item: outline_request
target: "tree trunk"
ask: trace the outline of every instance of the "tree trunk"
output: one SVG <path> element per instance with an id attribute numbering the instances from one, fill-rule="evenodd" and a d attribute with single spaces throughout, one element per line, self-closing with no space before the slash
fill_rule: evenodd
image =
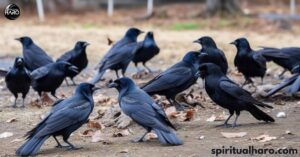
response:
<path id="1" fill-rule="evenodd" d="M 241 14 L 242 12 L 242 11 L 237 0 L 206 0 L 206 7 L 205 14 L 209 16 L 218 15 L 224 16 L 225 15 L 232 15 Z"/>

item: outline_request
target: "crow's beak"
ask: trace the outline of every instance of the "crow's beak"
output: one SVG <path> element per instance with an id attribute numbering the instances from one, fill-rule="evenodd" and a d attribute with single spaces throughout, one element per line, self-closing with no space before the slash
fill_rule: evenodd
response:
<path id="1" fill-rule="evenodd" d="M 70 66 L 68 69 L 71 71 L 76 72 L 74 73 L 79 73 L 78 68 L 75 66 Z"/>
<path id="2" fill-rule="evenodd" d="M 84 45 L 85 47 L 91 44 L 87 42 L 85 42 Z"/>
<path id="3" fill-rule="evenodd" d="M 293 74 L 296 73 L 300 73 L 300 66 L 298 65 L 297 65 L 293 67 L 291 71 Z"/>
<path id="4" fill-rule="evenodd" d="M 143 32 L 145 31 L 140 31 L 140 33 L 139 34 L 145 33 Z"/>
<path id="5" fill-rule="evenodd" d="M 92 90 L 94 91 L 102 89 L 98 87 L 93 87 Z"/>
<path id="6" fill-rule="evenodd" d="M 113 82 L 110 83 L 106 85 L 108 86 L 106 87 L 111 88 L 115 88 L 119 85 L 117 83 Z"/>
<path id="7" fill-rule="evenodd" d="M 20 41 L 21 41 L 21 38 L 15 38 L 15 40 Z"/>
<path id="8" fill-rule="evenodd" d="M 228 44 L 236 45 L 237 43 L 238 42 L 234 41 Z"/>
<path id="9" fill-rule="evenodd" d="M 195 41 L 192 42 L 194 43 L 200 43 L 200 41 L 199 40 L 195 40 Z"/>
<path id="10" fill-rule="evenodd" d="M 16 63 L 18 64 L 16 65 L 21 65 L 23 63 L 22 59 L 18 58 L 20 59 L 17 59 Z"/>

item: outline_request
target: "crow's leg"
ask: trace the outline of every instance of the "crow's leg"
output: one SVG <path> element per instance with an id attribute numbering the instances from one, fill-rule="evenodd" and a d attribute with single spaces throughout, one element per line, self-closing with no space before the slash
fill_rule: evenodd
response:
<path id="1" fill-rule="evenodd" d="M 24 108 L 25 107 L 24 103 L 26 96 L 27 93 L 22 93 L 22 106 L 20 107 Z"/>
<path id="2" fill-rule="evenodd" d="M 125 77 L 126 68 L 121 70 L 122 76 L 123 77 Z"/>
<path id="3" fill-rule="evenodd" d="M 51 95 L 55 97 L 57 100 L 58 98 L 56 95 L 56 91 L 54 89 L 52 92 L 51 90 Z"/>
<path id="4" fill-rule="evenodd" d="M 176 100 L 172 99 L 168 99 L 169 103 L 175 106 L 176 110 L 179 111 L 184 111 L 184 109 L 189 107 L 191 106 L 185 105 L 183 105 L 177 102 Z"/>
<path id="5" fill-rule="evenodd" d="M 56 149 L 57 148 L 69 148 L 69 146 L 65 146 L 61 145 L 61 144 L 56 137 L 57 136 L 53 136 L 53 137 L 57 143 Z"/>
<path id="6" fill-rule="evenodd" d="M 138 63 L 134 63 L 137 70 L 136 74 L 137 73 L 138 73 L 142 70 L 138 67 Z"/>
<path id="7" fill-rule="evenodd" d="M 118 70 L 115 70 L 115 71 L 117 78 L 118 80 L 119 78 Z"/>
<path id="8" fill-rule="evenodd" d="M 68 150 L 75 150 L 82 149 L 82 147 L 76 147 L 68 141 L 68 138 L 63 138 L 64 142 L 68 144 L 69 146 L 68 145 Z"/>
<path id="9" fill-rule="evenodd" d="M 252 84 L 254 82 L 250 79 L 252 78 L 246 77 L 245 76 L 245 81 L 242 85 L 242 87 L 243 87 L 248 84 Z"/>
<path id="10" fill-rule="evenodd" d="M 283 79 L 283 77 L 284 73 L 288 70 L 286 69 L 284 69 L 279 75 L 278 77 L 281 79 Z"/>
<path id="11" fill-rule="evenodd" d="M 153 71 L 147 66 L 145 62 L 144 61 L 143 65 L 148 71 L 149 73 L 153 73 Z"/>
<path id="12" fill-rule="evenodd" d="M 224 123 L 224 127 L 227 128 L 228 127 L 228 123 L 229 119 L 233 116 L 234 112 L 234 110 L 229 110 L 230 115 L 226 120 Z"/>
<path id="13" fill-rule="evenodd" d="M 150 132 L 151 132 L 151 129 L 147 129 L 147 130 L 143 135 L 143 136 L 137 139 L 132 140 L 133 143 L 143 142 L 144 137 Z"/>
<path id="14" fill-rule="evenodd" d="M 13 94 L 15 98 L 14 102 L 12 106 L 14 108 L 18 107 L 16 105 L 18 96 L 17 92 L 16 94 Z"/>
<path id="15" fill-rule="evenodd" d="M 237 125 L 236 123 L 238 118 L 240 114 L 240 111 L 235 111 L 236 115 L 234 122 L 232 126 L 233 128 L 238 126 Z"/>
<path id="16" fill-rule="evenodd" d="M 73 84 L 73 86 L 76 86 L 77 85 L 75 81 L 74 82 L 74 78 L 71 78 L 71 80 Z"/>
<path id="17" fill-rule="evenodd" d="M 69 86 L 69 84 L 67 78 L 63 79 L 65 80 L 67 86 Z"/>

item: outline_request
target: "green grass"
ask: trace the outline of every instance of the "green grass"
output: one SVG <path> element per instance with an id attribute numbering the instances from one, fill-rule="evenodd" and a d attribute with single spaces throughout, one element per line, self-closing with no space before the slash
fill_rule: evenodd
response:
<path id="1" fill-rule="evenodd" d="M 176 23 L 172 25 L 171 26 L 171 30 L 192 30 L 199 29 L 201 26 L 199 24 L 195 23 Z"/>

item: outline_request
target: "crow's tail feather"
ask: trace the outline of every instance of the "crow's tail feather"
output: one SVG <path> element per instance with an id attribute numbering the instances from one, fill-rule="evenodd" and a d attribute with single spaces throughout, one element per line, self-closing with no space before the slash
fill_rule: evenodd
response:
<path id="1" fill-rule="evenodd" d="M 31 156 L 37 154 L 37 153 L 42 145 L 49 136 L 46 136 L 42 137 L 33 137 L 26 141 L 21 147 L 17 149 L 16 154 L 19 156 Z"/>
<path id="2" fill-rule="evenodd" d="M 156 133 L 161 144 L 166 145 L 182 145 L 183 143 L 177 136 L 175 132 L 174 131 L 166 132 L 161 130 L 155 129 L 154 128 L 155 133 Z"/>
<path id="3" fill-rule="evenodd" d="M 249 106 L 248 111 L 258 120 L 262 120 L 266 122 L 273 122 L 275 121 L 272 117 L 265 113 L 254 105 L 250 105 L 252 106 Z"/>
<path id="4" fill-rule="evenodd" d="M 90 82 L 93 84 L 94 84 L 98 83 L 101 79 L 105 72 L 105 70 L 98 72 Z"/>

